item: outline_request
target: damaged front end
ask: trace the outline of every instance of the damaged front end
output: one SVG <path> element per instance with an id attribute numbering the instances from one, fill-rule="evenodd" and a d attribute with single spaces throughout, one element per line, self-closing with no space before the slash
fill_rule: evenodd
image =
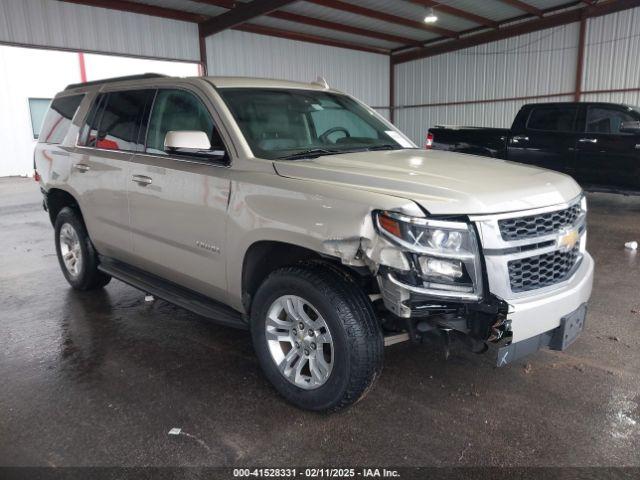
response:
<path id="1" fill-rule="evenodd" d="M 384 308 L 381 312 L 383 327 L 390 332 L 385 343 L 390 344 L 405 340 L 420 341 L 426 336 L 435 334 L 443 338 L 447 347 L 452 338 L 457 338 L 477 353 L 487 350 L 487 342 L 495 342 L 508 335 L 508 303 L 489 293 L 476 229 L 473 224 L 460 218 L 436 219 L 412 216 L 396 212 L 374 211 L 372 215 L 372 235 L 358 239 L 334 241 L 325 245 L 346 264 L 353 266 L 365 265 L 375 276 Z"/>

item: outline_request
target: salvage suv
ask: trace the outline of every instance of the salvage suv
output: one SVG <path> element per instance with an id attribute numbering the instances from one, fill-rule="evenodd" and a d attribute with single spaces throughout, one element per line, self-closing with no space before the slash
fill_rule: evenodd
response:
<path id="1" fill-rule="evenodd" d="M 104 287 L 113 276 L 144 291 L 226 325 L 250 329 L 258 360 L 267 378 L 286 399 L 303 409 L 338 410 L 362 398 L 382 371 L 384 345 L 433 336 L 482 352 L 490 344 L 501 366 L 543 347 L 564 350 L 583 330 L 593 275 L 593 261 L 586 249 L 586 200 L 579 186 L 566 175 L 534 167 L 454 153 L 420 149 L 380 114 L 348 95 L 330 88 L 323 80 L 308 84 L 263 79 L 218 77 L 176 78 L 146 75 L 72 85 L 56 96 L 45 119 L 35 152 L 36 174 L 55 233 L 55 245 L 63 274 L 71 286 L 82 291 Z"/>

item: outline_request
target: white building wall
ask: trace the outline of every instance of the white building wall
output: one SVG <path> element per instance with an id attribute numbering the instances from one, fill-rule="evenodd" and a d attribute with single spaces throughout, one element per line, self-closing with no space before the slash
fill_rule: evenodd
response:
<path id="1" fill-rule="evenodd" d="M 81 81 L 78 53 L 6 46 L 0 45 L 0 143 L 3 147 L 3 153 L 0 157 L 0 176 L 21 175 L 31 175 L 33 171 L 33 149 L 36 142 L 33 138 L 29 105 L 29 98 L 52 98 L 69 84 Z M 95 80 L 112 76 L 137 74 L 151 71 L 175 76 L 196 76 L 198 72 L 198 65 L 194 63 L 125 58 L 108 55 L 85 54 L 85 66 L 88 80 Z"/>
<path id="2" fill-rule="evenodd" d="M 389 107 L 389 56 L 302 42 L 238 31 L 228 30 L 208 38 L 206 43 L 208 75 L 251 76 L 307 82 L 313 81 L 319 76 L 323 76 L 331 86 L 353 95 L 373 107 Z M 377 108 L 380 112 L 386 115 L 389 108 Z"/>
<path id="3" fill-rule="evenodd" d="M 197 24 L 143 15 L 73 4 L 54 0 L 0 0 L 0 43 L 31 45 L 54 48 L 113 53 L 128 55 L 199 61 L 199 44 L 198 29 Z"/>
<path id="4" fill-rule="evenodd" d="M 33 138 L 28 98 L 50 98 L 68 84 L 79 81 L 79 71 L 77 53 L 48 51 L 44 56 L 43 52 L 31 49 L 0 46 L 0 143 L 3 147 L 0 159 L 0 176 L 17 175 L 29 175 L 33 173 L 33 149 L 36 142 Z"/>

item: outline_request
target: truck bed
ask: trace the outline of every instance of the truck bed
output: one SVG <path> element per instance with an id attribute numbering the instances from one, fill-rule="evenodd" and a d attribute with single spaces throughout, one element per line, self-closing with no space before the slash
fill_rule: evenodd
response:
<path id="1" fill-rule="evenodd" d="M 488 128 L 468 126 L 450 126 L 438 125 L 428 130 L 433 139 L 432 148 L 440 150 L 446 150 L 492 157 L 499 158 L 503 158 L 506 150 L 506 143 L 509 133 L 509 129 L 503 128 Z"/>

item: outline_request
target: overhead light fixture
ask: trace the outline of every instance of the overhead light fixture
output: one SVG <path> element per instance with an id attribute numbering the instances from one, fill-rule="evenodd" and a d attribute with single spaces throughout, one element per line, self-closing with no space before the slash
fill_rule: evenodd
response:
<path id="1" fill-rule="evenodd" d="M 431 7 L 427 10 L 427 14 L 424 18 L 424 22 L 427 23 L 435 23 L 438 19 L 438 18 L 434 11 L 433 7 Z"/>

